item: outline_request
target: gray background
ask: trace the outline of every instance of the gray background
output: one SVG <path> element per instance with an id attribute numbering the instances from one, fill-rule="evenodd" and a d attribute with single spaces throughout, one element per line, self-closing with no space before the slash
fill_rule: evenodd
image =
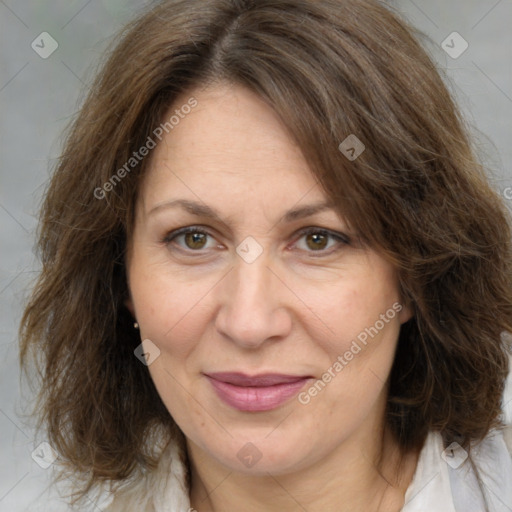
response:
<path id="1" fill-rule="evenodd" d="M 44 437 L 37 436 L 25 419 L 27 388 L 20 384 L 18 366 L 17 328 L 28 287 L 35 277 L 38 267 L 33 254 L 34 234 L 37 222 L 37 208 L 50 171 L 59 153 L 62 132 L 76 112 L 94 72 L 94 65 L 111 42 L 115 31 L 150 2 L 113 0 L 0 0 L 0 248 L 0 342 L 2 349 L 0 366 L 0 512 L 68 510 L 44 491 L 52 471 L 43 469 L 32 460 L 31 454 Z M 477 147 L 488 168 L 492 182 L 502 194 L 512 185 L 511 163 L 512 101 L 512 0 L 400 0 L 391 3 L 431 39 L 428 47 L 446 74 L 476 138 Z M 448 56 L 440 45 L 455 30 L 469 43 L 468 49 L 457 59 Z M 48 32 L 58 43 L 58 48 L 48 59 L 42 59 L 30 45 L 42 32 Z M 509 386 L 507 413 L 512 418 L 512 396 Z M 92 504 L 90 510 L 102 510 Z"/>

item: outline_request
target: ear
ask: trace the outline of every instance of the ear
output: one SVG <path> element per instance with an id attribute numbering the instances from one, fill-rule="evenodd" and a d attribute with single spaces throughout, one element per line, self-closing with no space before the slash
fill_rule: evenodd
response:
<path id="1" fill-rule="evenodd" d="M 126 307 L 130 312 L 135 319 L 135 311 L 132 299 L 130 298 L 132 297 L 129 297 L 125 299 L 124 304 Z"/>
<path id="2" fill-rule="evenodd" d="M 414 313 L 412 304 L 409 304 L 405 305 L 401 304 L 402 308 L 399 312 L 398 314 L 398 318 L 401 324 L 404 324 L 414 316 Z"/>

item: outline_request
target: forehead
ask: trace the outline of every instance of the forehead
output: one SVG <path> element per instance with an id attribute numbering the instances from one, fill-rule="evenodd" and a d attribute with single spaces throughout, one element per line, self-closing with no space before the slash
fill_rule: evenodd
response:
<path id="1" fill-rule="evenodd" d="M 178 98 L 165 114 L 164 119 L 169 118 L 193 97 L 198 103 L 189 113 L 181 117 L 179 123 L 162 136 L 162 140 L 153 151 L 149 168 L 143 184 L 143 199 L 147 206 L 166 200 L 171 195 L 185 196 L 197 200 L 215 198 L 257 205 L 288 202 L 293 203 L 307 195 L 308 202 L 325 199 L 325 195 L 319 186 L 299 148 L 289 135 L 278 116 L 260 97 L 240 86 L 220 85 L 208 89 L 194 90 Z"/>

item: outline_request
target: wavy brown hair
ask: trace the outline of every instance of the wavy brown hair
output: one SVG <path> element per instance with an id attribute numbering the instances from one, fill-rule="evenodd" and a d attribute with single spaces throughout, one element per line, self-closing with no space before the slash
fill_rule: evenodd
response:
<path id="1" fill-rule="evenodd" d="M 364 236 L 365 242 L 397 266 L 403 299 L 413 305 L 414 317 L 402 326 L 390 378 L 387 420 L 404 453 L 421 447 L 429 431 L 440 431 L 446 443 L 456 439 L 467 448 L 471 440 L 480 440 L 493 428 L 500 427 L 500 403 L 508 368 L 507 351 L 500 334 L 512 331 L 511 234 L 507 210 L 491 188 L 473 150 L 457 108 L 435 66 L 407 24 L 381 3 L 371 0 L 168 0 L 160 3 L 128 25 L 107 60 L 71 128 L 63 152 L 49 184 L 42 207 L 38 243 L 43 269 L 23 316 L 20 332 L 22 365 L 37 361 L 41 379 L 37 412 L 50 443 L 83 481 L 83 494 L 102 481 L 122 482 L 140 468 L 153 469 L 160 453 L 143 440 L 161 427 L 169 440 L 181 434 L 158 395 L 147 370 L 132 353 L 141 342 L 124 302 L 127 296 L 125 250 L 132 231 L 136 196 L 150 157 L 143 159 L 106 193 L 97 193 L 146 141 L 179 94 L 192 93 L 196 87 L 222 81 L 247 87 L 259 95 L 275 110 L 301 149 L 319 183 L 354 229 Z M 350 162 L 337 146 L 352 133 L 367 147 L 360 157 Z"/>

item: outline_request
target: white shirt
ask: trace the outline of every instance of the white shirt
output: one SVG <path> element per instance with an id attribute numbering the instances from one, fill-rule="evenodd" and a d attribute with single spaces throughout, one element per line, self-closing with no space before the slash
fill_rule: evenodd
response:
<path id="1" fill-rule="evenodd" d="M 462 462 L 466 453 L 461 447 L 443 451 L 442 439 L 439 433 L 430 432 L 421 452 L 413 479 L 406 492 L 403 512 L 485 512 L 483 499 L 474 474 L 468 461 Z M 185 466 L 180 460 L 178 445 L 173 444 L 164 452 L 158 468 L 155 472 L 127 487 L 126 491 L 119 493 L 105 512 L 193 512 L 189 499 L 189 493 L 185 483 Z M 492 432 L 477 446 L 472 449 L 472 457 L 479 470 L 490 512 L 512 512 L 512 425 L 504 432 Z"/>
<path id="2" fill-rule="evenodd" d="M 487 502 L 488 512 L 512 512 L 512 356 L 511 369 L 503 399 L 504 421 L 508 427 L 502 431 L 491 431 L 482 442 L 471 449 L 472 458 L 479 472 L 482 483 L 483 495 L 480 490 L 474 471 L 465 456 L 465 451 L 459 446 L 451 445 L 444 451 L 441 435 L 435 431 L 429 433 L 420 454 L 414 476 L 406 492 L 404 506 L 401 512 L 485 512 L 484 495 Z M 101 509 L 106 512 L 196 512 L 190 507 L 189 492 L 185 482 L 186 466 L 180 459 L 180 449 L 177 443 L 171 445 L 163 453 L 157 470 L 127 486 L 123 492 L 119 492 L 109 506 Z"/>
<path id="3" fill-rule="evenodd" d="M 403 512 L 485 512 L 483 497 L 474 473 L 468 461 L 462 462 L 467 453 L 460 447 L 450 450 L 444 450 L 441 435 L 437 433 L 430 433 L 423 447 L 413 479 L 406 492 Z M 479 472 L 490 512 L 512 512 L 512 427 L 508 427 L 505 436 L 500 432 L 492 432 L 476 447 L 471 450 L 472 457 Z"/>

